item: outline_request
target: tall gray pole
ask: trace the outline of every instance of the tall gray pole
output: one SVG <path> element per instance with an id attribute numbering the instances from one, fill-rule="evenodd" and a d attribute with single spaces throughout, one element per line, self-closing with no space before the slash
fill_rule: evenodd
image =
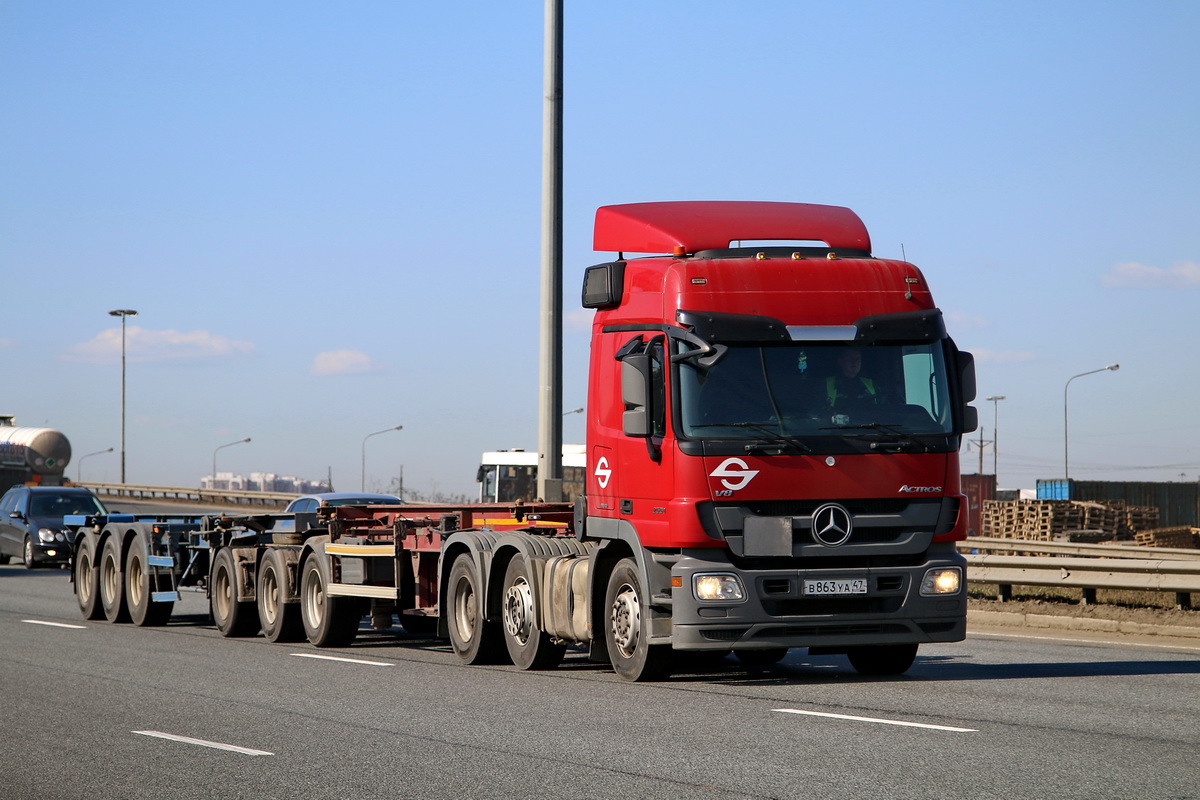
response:
<path id="1" fill-rule="evenodd" d="M 138 311 L 130 309 L 116 309 L 108 312 L 112 316 L 120 317 L 122 334 L 121 339 L 121 417 L 120 440 L 120 481 L 123 485 L 126 480 L 126 452 L 125 448 L 126 408 L 126 316 L 136 316 Z"/>
<path id="2" fill-rule="evenodd" d="M 539 387 L 538 496 L 548 502 L 562 502 L 562 153 L 562 0 L 545 0 L 544 60 L 543 151 L 541 278 Z"/>
<path id="3" fill-rule="evenodd" d="M 1064 480 L 1069 481 L 1069 448 L 1068 425 L 1068 391 L 1070 383 L 1077 378 L 1098 373 L 1105 371 L 1115 371 L 1119 369 L 1119 364 L 1112 364 L 1102 368 L 1075 375 L 1069 378 L 1064 386 Z"/>

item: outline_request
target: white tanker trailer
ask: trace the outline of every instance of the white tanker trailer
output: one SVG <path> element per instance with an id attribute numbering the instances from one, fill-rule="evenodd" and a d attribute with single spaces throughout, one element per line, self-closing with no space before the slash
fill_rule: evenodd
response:
<path id="1" fill-rule="evenodd" d="M 71 445 L 62 433 L 54 429 L 16 426 L 12 415 L 0 415 L 0 492 L 13 484 L 34 481 L 52 485 L 62 483 L 62 477 L 71 457 Z"/>

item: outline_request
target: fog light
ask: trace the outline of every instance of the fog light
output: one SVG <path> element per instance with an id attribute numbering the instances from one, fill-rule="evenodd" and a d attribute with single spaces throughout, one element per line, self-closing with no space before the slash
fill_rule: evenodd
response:
<path id="1" fill-rule="evenodd" d="M 695 574 L 693 578 L 693 588 L 695 596 L 698 600 L 740 601 L 745 599 L 744 589 L 738 576 L 730 574 Z"/>
<path id="2" fill-rule="evenodd" d="M 920 588 L 920 594 L 924 596 L 954 594 L 960 591 L 962 579 L 961 569 L 957 567 L 951 568 L 939 568 L 931 569 L 926 572 Z"/>

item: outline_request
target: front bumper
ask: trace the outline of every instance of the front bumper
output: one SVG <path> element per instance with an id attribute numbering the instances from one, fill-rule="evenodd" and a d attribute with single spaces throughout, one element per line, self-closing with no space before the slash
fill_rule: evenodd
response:
<path id="1" fill-rule="evenodd" d="M 966 599 L 965 560 L 951 543 L 933 545 L 922 561 L 901 566 L 829 566 L 765 570 L 737 569 L 723 552 L 699 556 L 692 550 L 672 566 L 672 577 L 681 577 L 681 585 L 672 590 L 672 646 L 679 650 L 724 650 L 807 647 L 834 650 L 859 646 L 961 641 L 966 635 Z M 738 602 L 696 600 L 692 590 L 692 576 L 698 573 L 735 573 L 741 580 L 747 598 Z M 923 596 L 919 590 L 927 570 L 941 567 L 960 567 L 963 578 L 956 594 Z M 807 596 L 801 591 L 805 581 L 814 579 L 842 581 L 866 580 L 866 594 Z"/>

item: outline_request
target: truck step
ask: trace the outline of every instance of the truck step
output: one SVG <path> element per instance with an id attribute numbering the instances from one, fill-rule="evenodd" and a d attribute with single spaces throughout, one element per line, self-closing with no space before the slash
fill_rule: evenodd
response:
<path id="1" fill-rule="evenodd" d="M 166 591 L 162 592 L 151 592 L 151 602 L 171 602 L 178 601 L 180 597 L 179 593 L 175 591 Z"/>
<path id="2" fill-rule="evenodd" d="M 150 555 L 147 559 L 147 564 L 152 567 L 165 567 L 169 568 L 174 566 L 174 559 L 170 556 L 162 556 Z"/>

